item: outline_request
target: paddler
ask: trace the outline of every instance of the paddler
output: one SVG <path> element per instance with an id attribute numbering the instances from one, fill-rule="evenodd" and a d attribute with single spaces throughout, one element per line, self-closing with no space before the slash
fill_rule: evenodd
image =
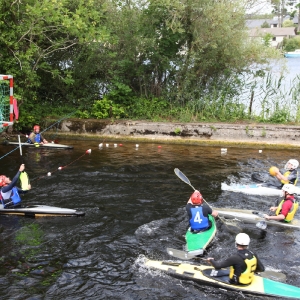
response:
<path id="1" fill-rule="evenodd" d="M 218 212 L 213 210 L 210 206 L 205 203 L 203 198 L 201 194 L 198 190 L 195 190 L 194 192 L 189 199 L 186 206 L 186 210 L 188 214 L 191 233 L 192 232 L 196 233 L 201 232 L 207 230 L 211 227 L 211 223 L 209 220 L 208 215 L 213 215 L 211 216 L 216 217 L 218 216 Z"/>
<path id="2" fill-rule="evenodd" d="M 4 208 L 15 208 L 20 206 L 21 202 L 21 198 L 19 194 L 20 193 L 25 193 L 29 190 L 31 189 L 31 185 L 29 184 L 26 190 L 23 190 L 16 187 L 16 185 L 20 176 L 21 172 L 23 172 L 25 168 L 25 164 L 22 164 L 19 169 L 19 170 L 12 180 L 4 175 L 0 175 L 0 188 L 1 186 L 0 195 L 1 203 L 3 204 Z"/>
<path id="3" fill-rule="evenodd" d="M 221 262 L 217 262 L 211 257 L 207 259 L 212 266 L 217 270 L 224 268 L 230 267 L 229 274 L 229 283 L 237 285 L 248 285 L 252 283 L 254 277 L 254 273 L 261 272 L 265 270 L 264 266 L 257 256 L 251 251 L 247 249 L 250 243 L 250 237 L 245 233 L 239 233 L 236 237 L 235 241 L 237 250 L 237 253 L 233 255 Z M 210 276 L 220 276 L 217 271 Z M 224 269 L 220 273 L 224 276 Z"/>
<path id="4" fill-rule="evenodd" d="M 265 214 L 264 217 L 267 220 L 275 220 L 280 221 L 291 222 L 293 219 L 298 209 L 299 204 L 296 199 L 294 195 L 295 193 L 295 186 L 291 184 L 284 184 L 282 188 L 284 198 L 279 204 L 277 207 L 270 207 L 270 211 L 275 212 L 276 216 L 270 216 Z"/>
<path id="5" fill-rule="evenodd" d="M 41 135 L 40 131 L 40 127 L 39 125 L 35 125 L 33 128 L 33 132 L 31 132 L 28 138 L 28 143 L 34 144 L 38 146 L 41 144 L 46 144 L 49 142 Z"/>
<path id="6" fill-rule="evenodd" d="M 295 159 L 290 159 L 285 165 L 284 169 L 287 171 L 284 174 L 280 173 L 279 169 L 275 167 L 271 167 L 270 170 L 270 174 L 275 177 L 280 181 L 282 185 L 281 187 L 285 184 L 291 184 L 296 185 L 297 183 L 298 177 L 298 173 L 297 169 L 299 165 L 299 162 Z"/>

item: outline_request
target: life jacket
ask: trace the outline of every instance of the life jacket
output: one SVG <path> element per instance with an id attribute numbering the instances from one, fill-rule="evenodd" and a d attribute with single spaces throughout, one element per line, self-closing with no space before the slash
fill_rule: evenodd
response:
<path id="1" fill-rule="evenodd" d="M 249 252 L 252 253 L 253 257 L 250 259 L 246 258 L 245 260 L 245 257 L 239 253 L 238 253 L 243 259 L 246 265 L 246 270 L 239 276 L 238 281 L 240 284 L 247 285 L 252 283 L 254 277 L 254 273 L 257 267 L 257 259 L 251 251 Z M 234 269 L 232 265 L 230 268 L 229 278 L 232 279 L 233 279 L 234 275 Z"/>
<path id="2" fill-rule="evenodd" d="M 41 135 L 42 134 L 33 132 L 35 136 L 34 137 L 34 141 L 37 143 L 41 143 L 42 142 Z M 31 139 L 28 139 L 28 143 L 31 143 L 32 145 L 32 143 Z"/>
<path id="3" fill-rule="evenodd" d="M 4 207 L 4 208 L 8 206 L 14 206 L 20 204 L 21 200 L 21 198 L 18 192 L 18 191 L 17 187 L 13 187 L 11 191 L 4 193 L 1 190 L 1 201 Z M 9 194 L 10 192 L 10 196 Z"/>
<path id="4" fill-rule="evenodd" d="M 209 226 L 209 219 L 203 215 L 203 207 L 201 206 L 195 206 L 197 207 L 192 207 L 191 210 L 192 218 L 189 220 L 190 224 L 192 230 L 203 230 L 208 228 Z"/>
<path id="5" fill-rule="evenodd" d="M 296 171 L 296 179 L 294 183 L 291 184 L 296 185 L 298 180 L 298 171 L 294 170 L 289 170 L 287 171 L 283 174 L 283 176 L 288 177 L 291 173 Z M 288 184 L 291 182 L 288 180 L 281 180 L 281 182 L 284 186 L 284 184 Z"/>
<path id="6" fill-rule="evenodd" d="M 293 220 L 294 216 L 298 209 L 299 204 L 294 197 L 294 199 L 289 198 L 293 203 L 293 204 L 290 210 L 284 220 L 286 222 L 291 222 Z M 283 204 L 286 200 L 284 198 L 279 204 L 277 209 L 275 213 L 277 215 L 279 215 L 281 212 Z"/>

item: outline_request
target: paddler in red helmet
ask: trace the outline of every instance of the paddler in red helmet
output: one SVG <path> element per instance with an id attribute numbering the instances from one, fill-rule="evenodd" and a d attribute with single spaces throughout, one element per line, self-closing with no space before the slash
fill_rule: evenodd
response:
<path id="1" fill-rule="evenodd" d="M 28 143 L 31 143 L 37 145 L 35 146 L 39 146 L 41 144 L 46 144 L 49 142 L 41 135 L 40 131 L 40 127 L 39 125 L 35 125 L 33 128 L 33 132 L 31 132 L 29 136 Z"/>
<path id="2" fill-rule="evenodd" d="M 213 215 L 211 216 L 216 217 L 218 216 L 218 212 L 214 210 L 208 205 L 205 203 L 203 198 L 201 194 L 198 190 L 195 190 L 188 201 L 186 206 L 186 210 L 188 214 L 190 227 L 191 232 L 195 232 L 196 233 L 207 230 L 211 227 L 211 224 L 209 220 L 208 215 Z"/>

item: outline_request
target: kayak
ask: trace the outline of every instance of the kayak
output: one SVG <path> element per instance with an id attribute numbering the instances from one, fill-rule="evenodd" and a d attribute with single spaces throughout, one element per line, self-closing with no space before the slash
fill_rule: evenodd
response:
<path id="1" fill-rule="evenodd" d="M 210 229 L 198 233 L 194 233 L 190 231 L 190 227 L 187 231 L 185 237 L 186 240 L 185 251 L 175 249 L 171 248 L 167 248 L 167 251 L 169 255 L 182 259 L 191 259 L 199 255 L 203 255 L 203 254 L 205 250 L 214 238 L 216 234 L 217 230 L 216 224 L 215 220 L 213 216 L 209 215 L 209 221 L 210 219 L 212 225 Z"/>
<path id="2" fill-rule="evenodd" d="M 202 255 L 206 248 L 216 235 L 217 229 L 214 217 L 210 215 L 209 214 L 209 219 L 212 225 L 210 229 L 198 233 L 194 233 L 190 231 L 190 227 L 187 231 L 185 236 L 186 242 L 186 249 L 188 252 L 202 249 Z"/>
<path id="3" fill-rule="evenodd" d="M 24 146 L 33 147 L 40 148 L 59 149 L 73 149 L 74 147 L 72 146 L 60 144 L 52 143 L 43 144 L 39 144 L 38 147 L 34 144 L 26 143 L 21 143 L 22 148 Z M 21 145 L 17 142 L 6 142 L 6 144 L 11 145 Z"/>
<path id="4" fill-rule="evenodd" d="M 253 281 L 250 285 L 242 286 L 244 285 L 234 285 L 229 283 L 228 270 L 223 269 L 218 271 L 209 266 L 189 264 L 190 263 L 181 263 L 165 261 L 161 261 L 147 260 L 144 264 L 150 268 L 163 271 L 173 276 L 185 279 L 208 284 L 213 285 L 226 290 L 233 290 L 247 294 L 281 297 L 300 299 L 300 288 L 295 286 L 262 277 L 263 275 L 264 272 L 261 273 L 262 276 L 255 275 Z"/>
<path id="5" fill-rule="evenodd" d="M 42 205 L 33 205 L 23 206 L 19 208 L 8 208 L 4 209 L 2 204 L 0 204 L 0 214 L 5 215 L 15 215 L 29 217 L 44 217 L 65 216 L 83 216 L 86 214 L 83 212 L 72 209 L 56 207 L 52 206 Z"/>
<path id="6" fill-rule="evenodd" d="M 294 228 L 300 229 L 300 220 L 296 219 L 294 219 L 290 222 L 286 222 L 271 220 L 266 220 L 263 216 L 264 213 L 253 210 L 246 210 L 227 208 L 218 208 L 214 207 L 213 209 L 217 211 L 218 211 L 219 216 L 226 218 L 234 219 L 250 223 L 256 223 L 262 221 L 266 222 L 267 225 L 271 225 L 283 227 Z"/>
<path id="7" fill-rule="evenodd" d="M 242 193 L 251 195 L 270 196 L 278 196 L 278 197 L 282 196 L 282 192 L 281 189 L 277 189 L 276 187 L 269 187 L 263 186 L 260 184 L 248 184 L 250 185 L 232 184 L 228 185 L 225 183 L 221 183 L 221 189 L 227 191 Z M 300 188 L 296 186 L 295 188 L 296 190 L 296 194 L 300 194 Z"/>

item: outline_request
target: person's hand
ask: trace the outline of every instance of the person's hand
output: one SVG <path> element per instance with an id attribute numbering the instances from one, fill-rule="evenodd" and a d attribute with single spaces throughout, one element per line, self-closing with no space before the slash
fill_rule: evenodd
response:
<path id="1" fill-rule="evenodd" d="M 31 184 L 28 184 L 28 190 L 32 189 L 31 188 Z"/>
<path id="2" fill-rule="evenodd" d="M 277 207 L 270 207 L 270 211 L 274 212 L 275 211 L 277 210 Z"/>
<path id="3" fill-rule="evenodd" d="M 23 165 L 22 163 L 19 169 L 20 172 L 24 171 L 25 167 L 24 163 Z"/>
<path id="4" fill-rule="evenodd" d="M 264 218 L 267 220 L 271 219 L 270 218 L 270 216 L 266 214 L 264 214 Z"/>
<path id="5" fill-rule="evenodd" d="M 214 260 L 214 258 L 210 257 L 206 259 L 211 265 L 211 260 Z"/>
<path id="6" fill-rule="evenodd" d="M 48 142 L 48 141 L 44 139 L 43 142 L 45 144 L 49 143 Z"/>

